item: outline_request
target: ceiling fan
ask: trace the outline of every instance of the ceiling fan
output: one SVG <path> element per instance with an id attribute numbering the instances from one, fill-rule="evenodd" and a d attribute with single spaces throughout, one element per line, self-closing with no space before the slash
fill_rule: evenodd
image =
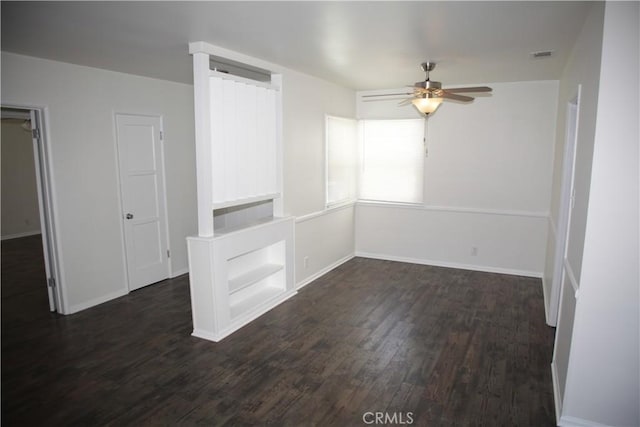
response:
<path id="1" fill-rule="evenodd" d="M 395 96 L 404 95 L 414 95 L 403 101 L 398 105 L 405 105 L 411 103 L 423 114 L 427 116 L 433 113 L 444 100 L 452 100 L 464 102 L 468 102 L 473 101 L 474 97 L 463 94 L 487 92 L 491 92 L 492 88 L 484 86 L 474 87 L 450 88 L 443 88 L 440 82 L 430 80 L 429 76 L 429 72 L 435 68 L 436 62 L 425 62 L 420 65 L 426 74 L 425 81 L 416 82 L 413 86 L 413 93 L 407 93 L 384 94 L 372 95 L 363 95 L 363 97 Z"/>

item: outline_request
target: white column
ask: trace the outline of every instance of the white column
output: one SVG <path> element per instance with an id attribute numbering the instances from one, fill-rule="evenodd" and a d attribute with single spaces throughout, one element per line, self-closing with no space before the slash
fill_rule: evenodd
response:
<path id="1" fill-rule="evenodd" d="M 213 184 L 211 131 L 210 122 L 211 114 L 209 72 L 209 54 L 196 52 L 193 56 L 194 86 L 194 104 L 195 126 L 196 154 L 197 190 L 198 235 L 202 237 L 213 236 L 214 230 L 212 204 Z"/>

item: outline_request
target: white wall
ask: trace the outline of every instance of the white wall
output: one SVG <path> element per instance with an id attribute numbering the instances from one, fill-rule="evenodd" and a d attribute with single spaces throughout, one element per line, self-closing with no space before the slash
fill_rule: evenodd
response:
<path id="1" fill-rule="evenodd" d="M 338 265 L 354 256 L 354 206 L 345 206 L 345 207 L 332 209 L 326 212 L 299 217 L 296 222 L 296 258 L 295 262 L 296 284 L 300 288 Z"/>
<path id="2" fill-rule="evenodd" d="M 295 273 L 297 286 L 303 285 L 354 255 L 354 208 L 325 210 L 325 115 L 345 117 L 355 117 L 355 91 L 288 69 L 282 69 L 283 81 L 283 127 L 284 149 L 284 214 L 296 216 L 302 220 L 296 222 L 296 271 Z M 307 266 L 303 263 L 306 256 Z"/>
<path id="3" fill-rule="evenodd" d="M 18 237 L 40 233 L 40 220 L 32 138 L 30 132 L 22 127 L 24 120 L 16 119 L 2 119 L 0 136 L 2 161 L 1 194 L 1 227 L 2 239 Z"/>
<path id="4" fill-rule="evenodd" d="M 428 154 L 425 164 L 425 191 L 424 206 L 411 208 L 362 203 L 358 205 L 356 220 L 356 253 L 366 256 L 383 257 L 424 263 L 537 276 L 541 276 L 544 266 L 547 219 L 550 195 L 558 86 L 556 80 L 512 83 L 491 83 L 493 95 L 479 97 L 471 104 L 444 103 L 428 120 L 427 146 Z M 417 116 L 412 106 L 397 108 L 397 101 L 359 102 L 358 118 L 381 118 L 387 116 L 396 118 Z M 477 248 L 477 255 L 472 255 L 472 247 Z"/>
<path id="5" fill-rule="evenodd" d="M 570 422 L 575 419 L 586 420 L 591 424 L 625 426 L 640 425 L 640 306 L 639 193 L 640 189 L 639 152 L 640 133 L 638 119 L 640 115 L 638 95 L 640 91 L 640 4 L 636 2 L 607 2 L 605 7 L 599 89 L 588 203 L 584 235 L 580 240 L 584 242 L 580 287 L 575 316 L 563 415 Z"/>
<path id="6" fill-rule="evenodd" d="M 291 215 L 300 216 L 324 210 L 325 204 L 325 115 L 330 115 L 351 118 L 355 117 L 355 91 L 288 69 L 283 69 L 283 123 L 284 153 L 284 192 L 285 212 Z"/>
<path id="7" fill-rule="evenodd" d="M 546 218 L 515 215 L 409 207 L 387 206 L 380 204 L 371 205 L 359 203 L 356 210 L 356 254 L 361 256 L 441 266 L 539 277 L 542 266 L 540 261 L 544 255 L 544 234 L 539 233 L 546 224 Z M 472 247 L 477 248 L 477 255 L 472 255 Z"/>
<path id="8" fill-rule="evenodd" d="M 196 230 L 195 168 L 193 110 L 193 90 L 192 86 L 13 54 L 2 52 L 2 104 L 46 107 L 45 118 L 47 122 L 55 192 L 57 229 L 66 312 L 74 312 L 127 293 L 118 187 L 114 116 L 115 112 L 162 115 L 165 134 L 165 156 L 172 271 L 176 274 L 187 271 L 187 258 L 185 237 Z"/>

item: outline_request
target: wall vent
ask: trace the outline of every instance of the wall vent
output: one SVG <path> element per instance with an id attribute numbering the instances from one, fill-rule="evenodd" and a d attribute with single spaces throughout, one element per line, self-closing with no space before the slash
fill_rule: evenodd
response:
<path id="1" fill-rule="evenodd" d="M 530 55 L 533 59 L 539 59 L 548 58 L 552 56 L 554 52 L 553 50 L 548 50 L 544 51 L 541 51 L 531 52 Z"/>

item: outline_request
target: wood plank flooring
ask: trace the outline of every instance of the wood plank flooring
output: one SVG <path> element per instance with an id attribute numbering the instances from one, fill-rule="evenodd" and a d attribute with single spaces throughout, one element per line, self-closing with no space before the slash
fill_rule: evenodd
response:
<path id="1" fill-rule="evenodd" d="M 75 315 L 63 316 L 48 313 L 43 270 L 29 248 L 39 244 L 37 237 L 2 242 L 2 424 L 6 426 L 69 425 L 279 425 L 358 426 L 375 420 L 375 412 L 387 412 L 387 425 L 409 423 L 426 426 L 550 426 L 554 424 L 550 368 L 554 330 L 545 325 L 541 282 L 536 279 L 356 258 L 303 288 L 298 295 L 221 342 L 213 343 L 192 337 L 188 276 L 162 282 Z"/>

